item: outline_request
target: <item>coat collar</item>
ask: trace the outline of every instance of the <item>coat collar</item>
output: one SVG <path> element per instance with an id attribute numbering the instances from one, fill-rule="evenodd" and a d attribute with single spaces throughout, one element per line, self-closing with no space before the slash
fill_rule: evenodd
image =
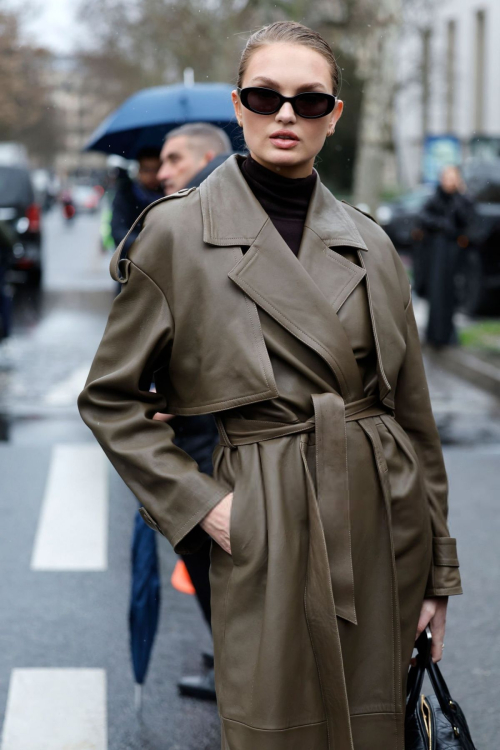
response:
<path id="1" fill-rule="evenodd" d="M 292 334 L 315 351 L 328 363 L 336 378 L 342 398 L 347 402 L 362 398 L 364 394 L 359 370 L 350 344 L 337 312 L 366 274 L 366 269 L 347 260 L 332 248 L 347 246 L 366 252 L 367 246 L 356 226 L 341 203 L 317 180 L 306 218 L 301 245 L 297 257 L 293 254 L 248 186 L 238 166 L 238 156 L 232 156 L 200 186 L 205 241 L 208 245 L 249 247 L 227 275 L 249 297 Z M 377 351 L 381 371 L 380 351 Z M 360 253 L 368 258 L 370 253 Z"/>
<path id="2" fill-rule="evenodd" d="M 243 157 L 236 154 L 229 158 L 208 177 L 200 186 L 200 192 L 204 229 L 203 241 L 207 243 L 220 246 L 251 245 L 269 218 L 254 195 L 241 173 L 238 163 Z M 321 182 L 318 176 L 311 200 L 305 225 L 313 231 L 327 247 L 350 246 L 364 250 L 368 249 L 356 226 L 343 206 Z"/>

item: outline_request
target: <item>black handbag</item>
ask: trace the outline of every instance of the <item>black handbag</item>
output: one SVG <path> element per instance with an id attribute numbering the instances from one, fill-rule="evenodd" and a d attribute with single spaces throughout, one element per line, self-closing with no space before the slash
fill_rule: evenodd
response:
<path id="1" fill-rule="evenodd" d="M 432 639 L 428 627 L 420 636 L 416 643 L 417 652 L 416 665 L 409 668 L 405 726 L 405 750 L 476 750 L 464 715 L 460 707 L 452 698 L 438 665 L 432 662 L 431 651 Z M 435 694 L 430 696 L 421 695 L 423 681 L 427 670 Z"/>

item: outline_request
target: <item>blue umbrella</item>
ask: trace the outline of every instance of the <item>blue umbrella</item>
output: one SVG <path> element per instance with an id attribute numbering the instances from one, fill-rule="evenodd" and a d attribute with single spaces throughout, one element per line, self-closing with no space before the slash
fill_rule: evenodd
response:
<path id="1" fill-rule="evenodd" d="M 189 122 L 209 122 L 225 129 L 235 150 L 241 148 L 243 142 L 241 131 L 235 119 L 230 93 L 234 87 L 224 83 L 199 83 L 188 86 L 180 84 L 154 87 L 142 90 L 131 96 L 97 128 L 83 150 L 116 154 L 128 159 L 135 158 L 140 149 L 146 146 L 156 146 L 160 148 L 166 133 L 176 127 Z"/>
<path id="2" fill-rule="evenodd" d="M 159 569 L 156 542 L 156 532 L 145 524 L 137 511 L 134 526 L 132 548 L 132 576 L 131 597 L 129 614 L 130 642 L 133 668 L 136 684 L 136 702 L 137 708 L 141 707 L 142 687 L 145 680 L 151 652 L 158 624 L 160 604 L 160 586 Z"/>

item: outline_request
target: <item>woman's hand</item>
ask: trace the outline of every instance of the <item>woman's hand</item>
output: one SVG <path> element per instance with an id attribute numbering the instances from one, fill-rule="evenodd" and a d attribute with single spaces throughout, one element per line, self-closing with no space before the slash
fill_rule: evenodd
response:
<path id="1" fill-rule="evenodd" d="M 200 525 L 226 553 L 231 554 L 230 535 L 230 516 L 233 497 L 233 493 L 230 492 L 201 520 Z"/>
<path id="2" fill-rule="evenodd" d="M 153 420 L 165 422 L 169 421 L 173 419 L 174 415 L 161 413 L 162 412 L 158 412 L 154 414 L 153 419 Z"/>
<path id="3" fill-rule="evenodd" d="M 443 650 L 448 600 L 448 596 L 443 596 L 424 599 L 421 610 L 418 625 L 416 639 L 429 624 L 432 636 L 432 649 L 431 654 L 433 662 L 437 662 L 441 660 Z"/>

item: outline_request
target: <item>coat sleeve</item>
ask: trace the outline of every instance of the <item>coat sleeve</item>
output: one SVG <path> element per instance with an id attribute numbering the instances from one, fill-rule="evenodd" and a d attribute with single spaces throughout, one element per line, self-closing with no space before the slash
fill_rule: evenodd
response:
<path id="1" fill-rule="evenodd" d="M 430 511 L 433 539 L 432 564 L 426 591 L 426 597 L 462 594 L 455 539 L 450 537 L 447 523 L 448 509 L 448 484 L 439 435 L 433 415 L 421 351 L 420 343 L 412 305 L 411 294 L 404 269 L 407 302 L 405 311 L 408 329 L 405 360 L 399 374 L 395 398 L 395 418 L 409 436 L 418 458 L 421 469 Z"/>
<path id="2" fill-rule="evenodd" d="M 142 251 L 133 260 L 120 260 L 122 288 L 114 301 L 103 337 L 96 354 L 84 389 L 78 398 L 79 414 L 92 431 L 114 467 L 144 507 L 140 513 L 148 524 L 165 535 L 178 553 L 195 552 L 208 537 L 198 524 L 209 511 L 227 494 L 228 490 L 206 474 L 200 472 L 197 463 L 173 442 L 174 432 L 167 422 L 152 420 L 157 411 L 169 412 L 165 396 L 149 391 L 155 370 L 168 364 L 173 337 L 174 324 L 168 303 L 162 291 L 148 273 L 139 264 Z M 116 260 L 120 247 L 111 262 L 112 274 L 118 281 Z M 149 253 L 147 233 L 144 229 L 145 238 L 138 241 Z"/>

